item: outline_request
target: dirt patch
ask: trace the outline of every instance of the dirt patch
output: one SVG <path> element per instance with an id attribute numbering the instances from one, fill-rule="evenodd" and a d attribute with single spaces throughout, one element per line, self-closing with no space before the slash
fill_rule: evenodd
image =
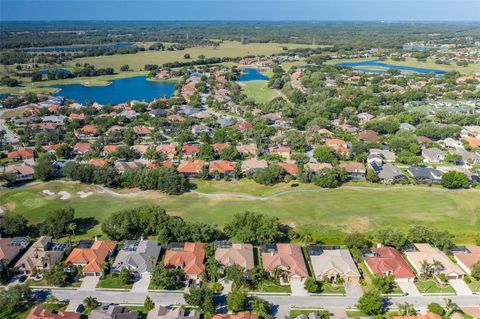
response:
<path id="1" fill-rule="evenodd" d="M 56 194 L 55 193 L 47 189 L 45 190 L 43 190 L 42 193 L 48 196 L 52 196 Z"/>
<path id="2" fill-rule="evenodd" d="M 70 199 L 71 196 L 70 193 L 69 193 L 65 191 L 61 191 L 57 194 L 61 196 L 60 199 L 62 200 L 66 200 Z"/>

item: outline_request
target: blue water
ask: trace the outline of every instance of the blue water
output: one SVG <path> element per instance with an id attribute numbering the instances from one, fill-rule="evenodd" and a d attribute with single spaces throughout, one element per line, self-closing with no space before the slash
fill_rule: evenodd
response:
<path id="1" fill-rule="evenodd" d="M 71 71 L 67 69 L 63 68 L 59 68 L 55 69 L 48 69 L 40 70 L 39 73 L 42 74 L 47 74 L 50 72 L 48 71 L 53 72 L 59 71 L 63 73 L 71 73 Z"/>
<path id="2" fill-rule="evenodd" d="M 119 43 L 115 44 L 98 45 L 94 45 L 80 46 L 82 45 L 75 46 L 53 47 L 33 48 L 23 50 L 26 52 L 57 52 L 76 51 L 80 51 L 88 49 L 101 48 L 109 48 L 114 47 L 118 48 L 129 47 L 134 45 L 134 43 Z"/>
<path id="3" fill-rule="evenodd" d="M 157 98 L 164 97 L 168 98 L 172 96 L 175 90 L 176 83 L 172 82 L 156 82 L 148 81 L 144 75 L 135 77 L 112 80 L 110 85 L 106 86 L 86 86 L 79 84 L 57 85 L 48 87 L 61 88 L 53 95 L 67 97 L 81 103 L 85 103 L 86 100 L 103 104 L 111 103 L 115 104 L 128 102 L 130 100 L 151 101 Z"/>
<path id="4" fill-rule="evenodd" d="M 401 66 L 388 64 L 380 62 L 377 60 L 369 60 L 371 61 L 355 62 L 347 62 L 335 64 L 338 66 L 343 67 L 366 67 L 370 66 L 383 67 L 387 69 L 394 69 L 402 71 L 411 71 L 424 74 L 433 73 L 438 75 L 447 73 L 446 71 L 434 69 L 421 68 L 406 66 Z M 375 73 L 384 73 L 384 71 L 378 70 L 358 69 L 358 71 L 368 72 Z"/>
<path id="5" fill-rule="evenodd" d="M 243 82 L 259 80 L 268 80 L 269 78 L 261 73 L 258 69 L 254 68 L 242 68 L 241 71 L 242 71 L 239 77 L 239 82 Z"/>

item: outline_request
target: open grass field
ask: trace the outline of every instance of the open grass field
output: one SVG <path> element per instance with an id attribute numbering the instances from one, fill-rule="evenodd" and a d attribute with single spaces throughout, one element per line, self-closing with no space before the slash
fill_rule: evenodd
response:
<path id="1" fill-rule="evenodd" d="M 181 61 L 188 61 L 197 59 L 199 55 L 203 54 L 206 58 L 213 57 L 240 57 L 250 55 L 270 55 L 276 53 L 282 53 L 284 47 L 290 49 L 302 47 L 320 47 L 310 45 L 267 43 L 257 43 L 241 44 L 240 42 L 226 41 L 216 48 L 210 47 L 199 47 L 189 48 L 179 51 L 146 51 L 135 54 L 131 54 L 107 56 L 82 58 L 69 61 L 69 65 L 73 66 L 77 63 L 83 64 L 88 63 L 93 65 L 97 68 L 113 67 L 117 72 L 122 65 L 128 64 L 134 71 L 143 70 L 145 64 L 154 64 L 161 65 L 168 62 Z M 184 55 L 188 53 L 191 57 L 191 60 L 184 59 Z"/>
<path id="2" fill-rule="evenodd" d="M 257 81 L 253 81 L 245 82 L 241 83 L 242 89 L 245 94 L 250 98 L 254 99 L 258 103 L 266 103 L 270 101 L 276 97 L 282 94 L 277 90 L 270 89 L 268 86 L 268 81 L 259 80 Z"/>
<path id="3" fill-rule="evenodd" d="M 449 285 L 443 286 L 445 287 L 441 287 L 433 280 L 420 280 L 416 282 L 415 283 L 418 289 L 421 293 L 432 293 L 430 294 L 439 293 L 455 293 L 454 289 Z"/>
<path id="4" fill-rule="evenodd" d="M 316 239 L 333 244 L 342 242 L 342 233 L 356 230 L 369 231 L 381 226 L 390 225 L 406 230 L 411 225 L 416 223 L 447 230 L 454 234 L 457 243 L 473 243 L 480 227 L 480 190 L 462 191 L 446 191 L 438 188 L 418 187 L 345 187 L 338 189 L 321 189 L 311 185 L 300 185 L 294 188 L 289 184 L 282 184 L 272 187 L 265 187 L 250 181 L 228 182 L 211 182 L 195 181 L 197 187 L 196 191 L 179 196 L 168 196 L 156 191 L 143 192 L 132 196 L 125 193 L 115 196 L 101 191 L 96 186 L 81 184 L 59 182 L 37 183 L 14 189 L 0 189 L 0 205 L 7 214 L 23 214 L 33 223 L 41 222 L 50 211 L 65 206 L 73 207 L 79 220 L 78 238 L 92 238 L 96 235 L 101 235 L 100 223 L 113 212 L 146 204 L 156 204 L 166 209 L 169 214 L 181 216 L 187 220 L 201 221 L 221 226 L 231 220 L 234 214 L 248 210 L 279 217 L 281 221 L 294 227 L 299 231 L 310 231 Z M 41 192 L 47 189 L 55 193 L 66 191 L 72 195 L 68 200 L 61 200 L 58 195 L 49 197 Z M 76 193 L 80 191 L 93 193 L 89 196 L 83 199 Z"/>
<path id="5" fill-rule="evenodd" d="M 443 70 L 448 72 L 449 71 L 457 71 L 462 74 L 472 74 L 480 72 L 480 64 L 470 64 L 466 67 L 458 66 L 454 63 L 450 65 L 440 64 L 436 64 L 433 60 L 428 60 L 425 62 L 420 62 L 413 58 L 406 58 L 406 61 L 396 61 L 389 59 L 381 62 L 383 63 L 402 66 L 406 66 L 422 68 Z M 340 63 L 347 62 L 356 62 L 373 60 L 376 58 L 357 58 L 353 59 L 334 59 L 326 62 L 326 64 L 333 65 Z M 365 69 L 377 70 L 381 70 L 385 71 L 385 69 L 371 66 L 366 66 Z M 415 72 L 409 72 L 403 71 L 407 74 L 411 74 Z M 355 69 L 362 69 L 359 67 Z"/>

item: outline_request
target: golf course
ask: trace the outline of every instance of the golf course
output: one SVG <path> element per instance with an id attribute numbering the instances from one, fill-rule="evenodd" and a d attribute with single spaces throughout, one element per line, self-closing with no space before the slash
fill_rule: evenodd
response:
<path id="1" fill-rule="evenodd" d="M 120 210 L 147 204 L 159 205 L 172 215 L 180 216 L 189 221 L 201 221 L 222 226 L 231 219 L 234 214 L 248 210 L 275 216 L 299 232 L 308 231 L 318 240 L 328 243 L 340 243 L 344 233 L 357 230 L 367 232 L 382 226 L 390 225 L 405 230 L 411 225 L 418 224 L 449 231 L 454 235 L 456 243 L 473 243 L 475 239 L 474 235 L 480 228 L 480 193 L 479 189 L 451 191 L 435 187 L 405 186 L 381 186 L 359 183 L 351 184 L 335 189 L 323 189 L 310 184 L 281 184 L 271 187 L 263 186 L 247 180 L 227 182 L 223 181 L 204 181 L 194 180 L 195 190 L 179 196 L 169 196 L 156 191 L 124 190 L 110 190 L 98 186 L 75 183 L 67 181 L 55 181 L 44 183 L 33 183 L 17 188 L 0 190 L 0 205 L 3 214 L 22 214 L 33 224 L 41 222 L 49 212 L 62 207 L 69 206 L 74 208 L 76 218 L 89 223 L 85 230 L 75 235 L 79 238 L 91 238 L 96 235 L 102 235 L 99 223 L 112 213 Z"/>

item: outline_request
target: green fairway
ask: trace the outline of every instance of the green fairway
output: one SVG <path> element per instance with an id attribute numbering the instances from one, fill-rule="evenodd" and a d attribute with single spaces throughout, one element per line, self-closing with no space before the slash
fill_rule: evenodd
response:
<path id="1" fill-rule="evenodd" d="M 284 52 L 283 48 L 294 49 L 292 48 L 321 47 L 303 44 L 256 43 L 241 44 L 240 42 L 228 41 L 224 41 L 217 47 L 195 47 L 177 51 L 151 51 L 149 50 L 135 54 L 127 54 L 107 56 L 91 57 L 76 59 L 68 62 L 71 67 L 78 63 L 82 64 L 87 63 L 99 68 L 113 67 L 117 72 L 123 64 L 128 64 L 134 71 L 143 70 L 145 64 L 154 64 L 161 65 L 168 62 L 181 61 L 183 62 L 197 59 L 199 55 L 203 55 L 207 58 L 214 57 L 241 57 L 249 55 L 270 55 L 276 53 L 280 53 Z M 184 59 L 184 54 L 190 54 L 191 59 Z"/>
<path id="2" fill-rule="evenodd" d="M 258 80 L 256 81 L 251 81 L 242 83 L 242 90 L 248 97 L 253 99 L 258 103 L 266 103 L 270 101 L 274 98 L 282 94 L 277 90 L 270 89 L 268 86 L 268 81 L 262 80 Z"/>
<path id="3" fill-rule="evenodd" d="M 40 222 L 48 212 L 60 207 L 69 206 L 75 208 L 77 217 L 86 225 L 92 225 L 93 221 L 100 222 L 112 212 L 145 204 L 156 204 L 166 209 L 169 214 L 182 216 L 187 220 L 203 221 L 221 226 L 230 220 L 234 214 L 249 210 L 279 217 L 281 221 L 301 231 L 310 230 L 316 238 L 333 243 L 339 243 L 342 239 L 342 232 L 355 230 L 370 231 L 377 227 L 389 225 L 406 230 L 411 224 L 420 224 L 447 230 L 454 234 L 457 243 L 473 243 L 480 227 L 480 194 L 479 190 L 447 191 L 438 188 L 418 187 L 345 187 L 338 189 L 321 189 L 311 185 L 300 185 L 294 188 L 289 184 L 282 184 L 272 187 L 262 186 L 250 181 L 228 182 L 212 182 L 194 181 L 197 185 L 196 191 L 179 196 L 168 196 L 156 191 L 149 191 L 131 196 L 115 196 L 105 193 L 100 193 L 97 187 L 89 185 L 55 182 L 39 183 L 20 188 L 8 190 L 0 190 L 0 205 L 9 213 L 21 213 L 34 223 Z M 93 228 L 85 232 L 79 231 L 78 238 L 91 238 L 95 235 L 101 235 L 100 225 L 96 224 Z M 72 195 L 68 200 L 61 200 L 58 195 L 48 196 L 41 192 L 47 189 L 55 193 L 64 190 Z M 83 199 L 76 193 L 80 191 L 93 193 L 89 196 Z"/>

